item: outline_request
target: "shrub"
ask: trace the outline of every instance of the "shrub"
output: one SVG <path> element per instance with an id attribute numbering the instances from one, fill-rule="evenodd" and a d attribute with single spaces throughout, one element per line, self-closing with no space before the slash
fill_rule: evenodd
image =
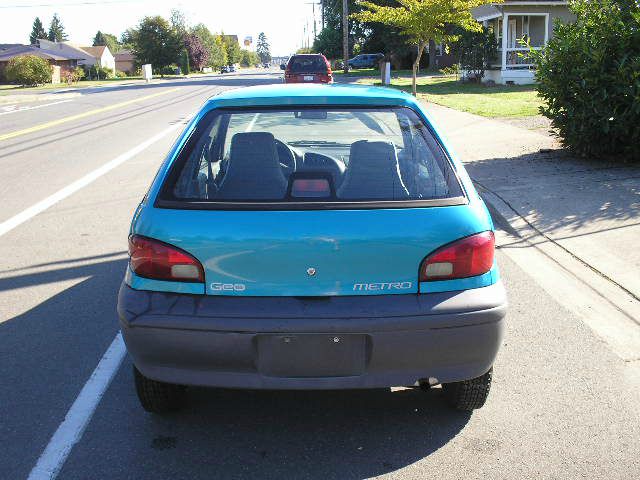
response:
<path id="1" fill-rule="evenodd" d="M 453 53 L 458 60 L 460 67 L 464 72 L 465 76 L 471 81 L 480 81 L 484 77 L 485 71 L 496 58 L 497 54 L 497 43 L 493 31 L 485 27 L 482 30 L 477 32 L 460 29 L 458 33 L 459 38 L 451 47 Z"/>
<path id="2" fill-rule="evenodd" d="M 86 74 L 85 70 L 81 66 L 77 66 L 74 70 L 73 72 L 75 79 L 75 81 L 85 78 Z"/>
<path id="3" fill-rule="evenodd" d="M 85 74 L 85 70 L 81 67 L 77 66 L 74 70 L 70 71 L 67 72 L 64 76 L 65 81 L 70 85 L 74 83 L 83 78 L 84 78 Z"/>
<path id="4" fill-rule="evenodd" d="M 5 74 L 7 81 L 29 86 L 34 86 L 39 84 L 50 83 L 52 80 L 52 69 L 48 61 L 37 56 L 31 55 L 26 55 L 13 58 L 9 61 L 5 70 Z"/>
<path id="5" fill-rule="evenodd" d="M 444 67 L 440 69 L 440 72 L 444 75 L 459 75 L 460 71 L 460 67 L 458 63 L 448 67 Z"/>
<path id="6" fill-rule="evenodd" d="M 171 64 L 173 65 L 166 66 L 159 69 L 159 73 L 162 75 L 176 75 L 179 67 L 175 64 Z"/>
<path id="7" fill-rule="evenodd" d="M 114 78 L 114 70 L 111 69 L 107 67 L 99 67 L 98 70 L 98 75 L 99 79 L 107 79 Z"/>
<path id="8" fill-rule="evenodd" d="M 124 72 L 117 70 L 115 72 L 115 77 L 118 78 L 126 78 L 127 76 L 128 75 Z"/>
<path id="9" fill-rule="evenodd" d="M 541 108 L 542 114 L 550 118 L 564 145 L 576 153 L 586 156 L 615 157 L 622 160 L 640 161 L 640 6 L 633 0 L 602 0 L 595 2 L 588 0 L 574 0 L 570 5 L 578 20 L 571 24 L 555 23 L 554 36 L 543 50 L 531 53 L 537 66 L 538 90 L 546 105 Z"/>

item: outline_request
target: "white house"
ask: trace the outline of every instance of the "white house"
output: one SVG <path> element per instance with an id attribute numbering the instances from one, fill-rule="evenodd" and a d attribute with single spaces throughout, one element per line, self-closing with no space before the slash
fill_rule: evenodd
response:
<path id="1" fill-rule="evenodd" d="M 499 84 L 529 84 L 535 82 L 535 68 L 527 54 L 529 50 L 527 43 L 534 49 L 539 49 L 546 45 L 553 34 L 553 25 L 554 21 L 570 22 L 575 21 L 575 15 L 569 10 L 567 1 L 539 0 L 505 0 L 500 4 L 490 3 L 477 8 L 472 11 L 474 18 L 493 31 L 498 43 L 498 58 L 485 73 L 484 81 L 491 80 Z"/>
<path id="2" fill-rule="evenodd" d="M 107 46 L 93 46 L 91 47 L 81 47 L 82 50 L 90 54 L 95 60 L 94 64 L 96 64 L 100 67 L 105 67 L 115 71 L 116 65 L 114 56 Z"/>

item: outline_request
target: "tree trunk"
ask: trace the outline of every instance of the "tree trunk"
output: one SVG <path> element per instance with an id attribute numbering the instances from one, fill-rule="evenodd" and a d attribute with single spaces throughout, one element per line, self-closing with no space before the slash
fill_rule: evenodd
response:
<path id="1" fill-rule="evenodd" d="M 427 42 L 421 42 L 418 46 L 418 50 L 416 59 L 413 65 L 412 88 L 412 93 L 414 97 L 417 97 L 417 72 L 419 68 L 419 65 L 423 51 L 427 44 Z"/>
<path id="2" fill-rule="evenodd" d="M 432 38 L 430 41 L 429 39 L 429 70 L 434 71 L 436 70 L 436 46 L 435 42 Z"/>

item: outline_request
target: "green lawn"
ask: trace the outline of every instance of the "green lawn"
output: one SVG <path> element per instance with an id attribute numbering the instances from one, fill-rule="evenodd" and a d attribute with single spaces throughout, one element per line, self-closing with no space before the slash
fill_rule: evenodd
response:
<path id="1" fill-rule="evenodd" d="M 24 87 L 20 85 L 6 84 L 0 84 L 0 95 L 7 95 L 18 91 L 22 92 L 26 91 L 31 92 L 31 91 L 36 92 L 44 90 L 74 88 L 85 88 L 112 84 L 122 82 L 128 82 L 134 80 L 142 80 L 141 76 L 133 77 L 117 78 L 102 80 L 82 80 L 69 86 L 66 83 L 41 85 L 36 87 Z"/>
<path id="2" fill-rule="evenodd" d="M 333 72 L 335 76 L 342 77 L 370 77 L 380 79 L 380 70 L 372 68 L 362 69 L 357 69 L 351 68 L 347 74 L 344 73 L 342 69 L 337 69 Z M 396 76 L 411 75 L 411 70 L 392 70 L 392 76 Z"/>
<path id="3" fill-rule="evenodd" d="M 461 83 L 453 77 L 438 77 L 429 76 L 418 78 L 418 97 L 423 100 L 467 112 L 487 117 L 523 117 L 539 115 L 539 107 L 543 104 L 542 100 L 538 95 L 534 85 L 495 86 L 491 87 L 477 84 Z M 392 79 L 392 87 L 411 92 L 411 77 L 406 77 Z M 378 78 L 364 78 L 356 81 L 361 84 L 381 85 Z"/>

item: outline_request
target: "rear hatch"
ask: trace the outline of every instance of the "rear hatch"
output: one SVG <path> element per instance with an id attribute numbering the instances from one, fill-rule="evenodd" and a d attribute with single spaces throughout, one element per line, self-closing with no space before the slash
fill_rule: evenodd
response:
<path id="1" fill-rule="evenodd" d="M 195 256 L 204 266 L 206 284 L 205 293 L 215 295 L 288 296 L 370 295 L 416 293 L 418 289 L 418 273 L 421 262 L 429 253 L 450 242 L 488 228 L 487 224 L 469 222 L 468 205 L 427 208 L 364 210 L 232 212 L 208 211 L 180 211 L 164 209 L 148 209 L 139 219 L 136 230 L 144 235 L 176 246 Z"/>
<path id="2" fill-rule="evenodd" d="M 312 83 L 317 82 L 329 82 L 332 77 L 329 65 L 324 57 L 320 55 L 296 55 L 291 58 L 287 65 L 285 73 L 285 81 L 290 82 L 299 82 L 301 83 L 308 82 Z"/>
<path id="3" fill-rule="evenodd" d="M 192 254 L 203 266 L 207 295 L 292 296 L 367 295 L 417 293 L 419 265 L 426 256 L 447 243 L 492 228 L 478 201 L 470 204 L 443 149 L 413 110 L 393 107 L 284 108 L 214 110 L 204 117 L 175 161 L 153 205 L 143 208 L 133 225 L 133 233 L 165 242 Z"/>

